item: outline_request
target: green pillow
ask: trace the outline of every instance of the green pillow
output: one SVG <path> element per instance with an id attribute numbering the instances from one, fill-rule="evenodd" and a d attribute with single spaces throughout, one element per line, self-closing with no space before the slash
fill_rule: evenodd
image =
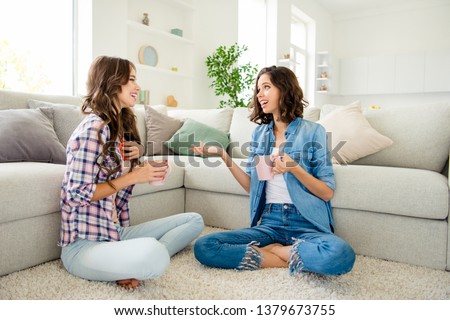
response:
<path id="1" fill-rule="evenodd" d="M 229 136 L 224 132 L 192 119 L 187 118 L 181 128 L 167 141 L 164 144 L 176 154 L 183 155 L 197 155 L 191 150 L 191 146 L 194 145 L 198 146 L 201 141 L 208 146 L 215 146 L 220 147 L 226 150 L 229 143 Z"/>

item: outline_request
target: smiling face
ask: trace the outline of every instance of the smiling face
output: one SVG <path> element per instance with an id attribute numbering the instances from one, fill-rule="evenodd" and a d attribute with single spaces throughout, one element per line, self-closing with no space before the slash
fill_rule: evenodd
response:
<path id="1" fill-rule="evenodd" d="M 269 73 L 264 73 L 259 77 L 257 85 L 257 98 L 263 112 L 267 114 L 272 114 L 275 118 L 279 115 L 280 111 L 280 91 L 272 82 Z"/>
<path id="2" fill-rule="evenodd" d="M 120 101 L 120 106 L 123 108 L 129 108 L 133 107 L 136 103 L 139 91 L 141 89 L 136 80 L 136 72 L 134 68 L 130 67 L 130 75 L 127 83 L 121 86 L 121 91 L 118 95 L 119 103 Z"/>

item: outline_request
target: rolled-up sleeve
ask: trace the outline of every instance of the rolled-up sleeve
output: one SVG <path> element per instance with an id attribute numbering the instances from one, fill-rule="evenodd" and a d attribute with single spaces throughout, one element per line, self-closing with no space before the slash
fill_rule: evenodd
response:
<path id="1" fill-rule="evenodd" d="M 311 160 L 312 165 L 312 172 L 315 177 L 325 182 L 331 189 L 335 190 L 335 179 L 333 167 L 331 159 L 331 153 L 328 146 L 327 139 L 327 135 L 324 127 L 320 125 L 316 129 L 314 136 L 314 143 L 315 143 L 313 156 Z"/>

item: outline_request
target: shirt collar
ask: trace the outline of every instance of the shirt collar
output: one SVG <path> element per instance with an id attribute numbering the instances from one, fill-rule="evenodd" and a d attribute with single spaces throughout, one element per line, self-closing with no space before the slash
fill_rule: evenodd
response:
<path id="1" fill-rule="evenodd" d="M 303 119 L 300 117 L 298 117 L 290 123 L 287 128 L 286 131 L 288 134 L 292 134 L 296 133 L 297 130 L 301 123 Z M 273 130 L 274 122 L 274 120 L 273 120 L 267 125 L 268 130 Z"/>
<path id="2" fill-rule="evenodd" d="M 299 127 L 303 119 L 301 117 L 297 117 L 296 119 L 289 124 L 286 130 L 287 133 L 290 134 L 295 134 Z"/>

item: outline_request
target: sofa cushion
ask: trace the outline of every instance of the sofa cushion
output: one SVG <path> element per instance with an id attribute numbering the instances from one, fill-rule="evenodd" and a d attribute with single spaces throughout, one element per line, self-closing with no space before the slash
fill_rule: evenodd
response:
<path id="1" fill-rule="evenodd" d="M 324 126 L 327 132 L 331 134 L 331 148 L 336 151 L 333 157 L 333 163 L 350 163 L 356 160 L 384 149 L 392 145 L 393 141 L 387 137 L 381 134 L 373 128 L 365 118 L 359 105 L 352 104 L 335 110 L 317 122 Z"/>
<path id="2" fill-rule="evenodd" d="M 375 130 L 391 138 L 395 142 L 392 146 L 375 154 L 366 157 L 354 162 L 354 164 L 405 167 L 432 170 L 440 173 L 448 160 L 450 145 L 450 128 L 449 124 L 450 114 L 450 103 L 446 102 L 441 103 L 433 103 L 421 105 L 386 107 L 381 106 L 381 109 L 366 109 L 363 114 Z"/>
<path id="3" fill-rule="evenodd" d="M 185 179 L 184 184 L 186 189 L 193 189 L 219 193 L 246 195 L 248 194 L 237 181 L 233 176 L 230 171 L 221 159 L 217 157 L 209 158 L 190 157 L 195 159 L 185 161 L 186 166 L 185 171 Z M 235 163 L 241 167 L 245 172 L 246 160 L 242 159 L 235 159 Z"/>
<path id="4" fill-rule="evenodd" d="M 65 149 L 58 139 L 53 127 L 53 115 L 51 111 L 48 115 L 49 117 L 39 110 L 19 109 L 13 109 L 9 110 L 4 110 L 0 111 L 0 136 L 4 138 L 0 146 L 0 162 L 19 162 L 23 161 L 32 162 L 45 162 L 65 164 L 66 160 Z"/>
<path id="5" fill-rule="evenodd" d="M 52 112 L 54 119 L 54 126 L 56 134 L 60 142 L 61 142 L 65 148 L 71 135 L 76 128 L 83 119 L 85 115 L 81 113 L 81 110 L 79 106 L 72 105 L 66 104 L 59 104 L 31 99 L 28 102 L 28 107 L 31 109 L 36 109 L 40 108 L 48 117 Z"/>
<path id="6" fill-rule="evenodd" d="M 5 109 L 24 109 L 28 108 L 28 103 L 29 99 L 33 99 L 42 101 L 46 101 L 56 103 L 61 103 L 75 105 L 81 105 L 81 98 L 72 96 L 52 95 L 48 95 L 44 94 L 15 91 L 0 89 L 0 110 Z"/>
<path id="7" fill-rule="evenodd" d="M 226 150 L 229 143 L 228 135 L 224 132 L 215 128 L 189 118 L 187 118 L 181 127 L 169 140 L 165 142 L 165 145 L 172 150 L 175 154 L 188 155 L 196 155 L 191 149 L 191 145 L 197 145 L 201 142 L 208 146 L 217 146 Z"/>
<path id="8" fill-rule="evenodd" d="M 151 193 L 167 190 L 175 189 L 183 187 L 184 181 L 184 165 L 170 157 L 169 158 L 169 163 L 171 167 L 170 175 L 168 176 L 166 181 L 163 185 L 157 186 L 152 185 L 148 183 L 135 185 L 133 192 L 133 196 L 138 196 Z M 161 159 L 164 157 L 144 157 L 144 159 Z"/>
<path id="9" fill-rule="evenodd" d="M 221 109 L 172 109 L 168 110 L 168 115 L 177 119 L 182 120 L 189 118 L 207 125 L 227 133 L 230 131 L 230 126 L 234 108 L 223 108 Z"/>
<path id="10" fill-rule="evenodd" d="M 181 127 L 183 123 L 180 119 L 173 118 L 157 111 L 153 108 L 148 105 L 145 109 L 145 118 L 147 137 L 146 154 L 150 156 L 153 155 L 165 154 L 165 155 L 173 153 L 168 147 L 164 145 L 164 142 L 170 139 Z"/>
<path id="11" fill-rule="evenodd" d="M 431 219 L 446 219 L 449 213 L 448 182 L 446 177 L 433 171 L 404 168 L 384 167 L 378 166 L 348 165 L 344 166 L 334 165 L 336 184 L 336 191 L 331 205 L 336 208 L 360 210 Z"/>
<path id="12" fill-rule="evenodd" d="M 0 223 L 28 218 L 47 214 L 60 211 L 60 200 L 61 184 L 66 167 L 65 165 L 31 162 L 17 162 L 13 163 L 2 163 L 0 166 L 0 193 L 2 196 L 2 205 L 0 217 Z"/>

